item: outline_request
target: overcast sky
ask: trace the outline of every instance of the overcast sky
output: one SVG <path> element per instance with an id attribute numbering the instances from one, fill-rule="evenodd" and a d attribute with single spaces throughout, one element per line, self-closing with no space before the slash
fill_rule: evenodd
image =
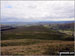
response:
<path id="1" fill-rule="evenodd" d="M 1 1 L 1 20 L 7 22 L 14 22 L 12 21 L 19 22 L 30 22 L 45 21 L 70 21 L 74 20 L 74 1 Z"/>

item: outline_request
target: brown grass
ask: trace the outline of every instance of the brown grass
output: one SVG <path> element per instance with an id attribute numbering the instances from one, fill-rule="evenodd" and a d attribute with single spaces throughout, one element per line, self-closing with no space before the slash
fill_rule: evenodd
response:
<path id="1" fill-rule="evenodd" d="M 18 54 L 29 55 L 43 55 L 44 54 L 45 55 L 58 54 L 60 50 L 61 51 L 73 51 L 74 49 L 74 42 L 72 41 L 62 41 L 52 40 L 54 41 L 50 40 L 39 40 L 33 39 L 35 40 L 31 40 L 35 42 L 35 41 L 39 41 L 41 42 L 29 45 L 24 45 L 24 44 L 19 46 L 15 45 L 16 46 L 9 46 L 11 45 L 5 46 L 4 45 L 1 49 L 1 53 L 4 55 L 8 55 L 11 54 L 16 55 L 14 54 L 20 55 Z M 14 40 L 3 40 L 2 43 L 14 42 L 17 43 L 15 42 L 20 42 L 25 41 L 23 39 L 21 40 L 14 41 L 16 40 L 12 41 Z M 28 39 L 27 40 L 28 42 Z M 31 42 L 31 41 L 30 40 L 30 42 Z"/>

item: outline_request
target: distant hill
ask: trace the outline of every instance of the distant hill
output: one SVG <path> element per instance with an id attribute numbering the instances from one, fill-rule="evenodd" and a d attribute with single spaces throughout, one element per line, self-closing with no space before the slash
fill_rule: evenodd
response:
<path id="1" fill-rule="evenodd" d="M 46 26 L 48 28 L 55 30 L 70 30 L 74 31 L 74 21 L 50 21 L 52 22 L 48 21 L 44 21 L 46 22 L 1 22 L 3 28 L 3 25 L 5 29 L 7 27 L 8 28 L 12 28 L 18 26 L 25 26 L 23 25 L 28 26 L 38 26 L 36 25 L 42 26 Z"/>
<path id="2" fill-rule="evenodd" d="M 7 25 L 1 25 L 0 27 L 0 31 L 11 30 L 11 29 L 15 29 L 15 27 Z"/>
<path id="3" fill-rule="evenodd" d="M 75 21 L 41 21 L 39 22 L 0 22 L 0 24 L 8 24 L 11 25 L 12 24 L 19 25 L 17 24 L 22 25 L 31 25 L 44 24 L 51 24 L 60 23 L 58 24 L 63 23 L 73 23 Z"/>
<path id="4" fill-rule="evenodd" d="M 47 27 L 51 29 L 58 30 L 70 30 L 74 31 L 74 23 L 63 23 L 61 24 L 48 24 L 48 26 Z"/>

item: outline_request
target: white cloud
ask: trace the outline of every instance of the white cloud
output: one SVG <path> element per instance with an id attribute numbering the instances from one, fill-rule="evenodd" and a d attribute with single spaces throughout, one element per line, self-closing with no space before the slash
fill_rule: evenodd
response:
<path id="1" fill-rule="evenodd" d="M 3 21 L 4 18 L 2 17 L 7 17 L 8 19 L 6 20 L 11 21 L 9 20 L 15 21 L 19 20 L 20 21 L 26 21 L 24 22 L 28 21 L 26 22 L 31 21 L 41 21 L 50 20 L 54 20 L 55 22 L 55 20 L 59 21 L 66 20 L 74 20 L 74 1 L 1 1 L 1 17 Z M 18 19 L 15 19 L 16 18 Z"/>

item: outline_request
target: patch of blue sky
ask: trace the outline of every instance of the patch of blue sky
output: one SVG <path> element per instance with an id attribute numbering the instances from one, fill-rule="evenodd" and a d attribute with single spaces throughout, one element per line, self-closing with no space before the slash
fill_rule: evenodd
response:
<path id="1" fill-rule="evenodd" d="M 13 8 L 11 7 L 13 6 L 10 5 L 6 6 L 6 8 Z"/>

